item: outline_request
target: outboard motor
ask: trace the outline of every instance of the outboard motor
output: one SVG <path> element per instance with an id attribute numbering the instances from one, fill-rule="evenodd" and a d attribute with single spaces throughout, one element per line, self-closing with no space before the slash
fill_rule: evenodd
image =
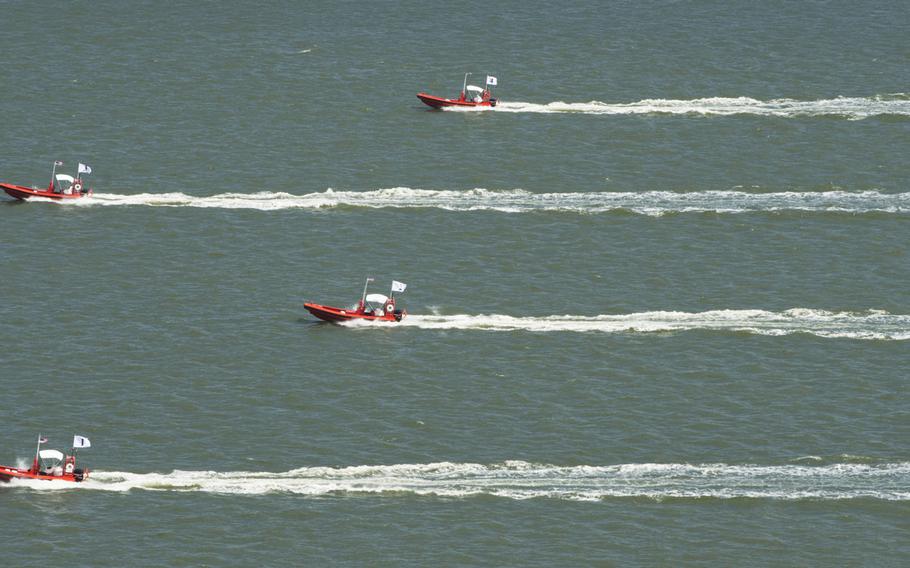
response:
<path id="1" fill-rule="evenodd" d="M 391 314 L 396 322 L 400 322 L 405 314 L 404 310 L 398 309 L 397 310 L 394 302 L 394 298 L 390 298 L 384 306 L 386 314 Z"/>

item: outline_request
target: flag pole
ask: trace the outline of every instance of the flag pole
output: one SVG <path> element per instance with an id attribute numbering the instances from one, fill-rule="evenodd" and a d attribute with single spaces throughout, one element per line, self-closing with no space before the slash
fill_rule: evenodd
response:
<path id="1" fill-rule="evenodd" d="M 37 473 L 38 467 L 38 463 L 40 448 L 42 441 L 42 437 L 39 431 L 38 441 L 35 456 L 32 468 L 36 474 Z"/>
<path id="2" fill-rule="evenodd" d="M 360 309 L 363 309 L 365 305 L 365 298 L 369 282 L 373 280 L 373 278 L 369 277 L 366 278 L 364 289 L 360 303 Z"/>

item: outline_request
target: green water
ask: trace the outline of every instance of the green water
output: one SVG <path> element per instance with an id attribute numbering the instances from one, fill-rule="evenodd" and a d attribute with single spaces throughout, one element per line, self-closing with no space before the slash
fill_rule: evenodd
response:
<path id="1" fill-rule="evenodd" d="M 902 565 L 910 550 L 906 534 L 910 480 L 910 418 L 906 390 L 910 312 L 910 198 L 907 6 L 902 3 L 633 3 L 557 5 L 542 3 L 267 3 L 75 3 L 58 7 L 2 2 L 0 181 L 46 187 L 53 160 L 92 165 L 95 196 L 79 203 L 0 202 L 0 278 L 7 295 L 0 305 L 2 464 L 27 464 L 39 431 L 64 450 L 72 434 L 86 435 L 94 446 L 78 455 L 92 477 L 74 488 L 32 482 L 0 487 L 2 557 L 22 566 L 47 561 L 89 566 L 310 565 Z M 356 303 L 366 275 L 377 277 L 370 291 L 387 293 L 392 278 L 409 284 L 399 302 L 410 314 L 399 326 L 319 324 L 301 306 L 305 300 L 340 306 Z M 432 112 L 413 96 L 420 91 L 455 97 L 467 72 L 497 75 L 500 106 L 491 111 Z"/>

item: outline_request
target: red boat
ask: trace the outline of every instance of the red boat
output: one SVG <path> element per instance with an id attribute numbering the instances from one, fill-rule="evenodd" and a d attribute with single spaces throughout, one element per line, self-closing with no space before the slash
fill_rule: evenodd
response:
<path id="1" fill-rule="evenodd" d="M 356 308 L 340 308 L 313 303 L 305 303 L 304 307 L 314 316 L 325 321 L 334 322 L 341 322 L 355 320 L 399 322 L 406 316 L 407 312 L 396 308 L 394 296 L 394 292 L 405 292 L 406 284 L 393 280 L 389 297 L 382 294 L 367 294 L 367 285 L 375 279 L 367 278 L 362 296 Z"/>
<path id="2" fill-rule="evenodd" d="M 13 184 L 0 182 L 0 188 L 13 198 L 23 200 L 33 197 L 42 197 L 55 200 L 76 199 L 92 195 L 93 190 L 85 186 L 82 179 L 78 176 L 83 173 L 90 174 L 92 169 L 88 166 L 79 162 L 75 177 L 64 174 L 56 174 L 56 167 L 64 163 L 55 160 L 50 184 L 47 189 L 39 189 L 26 187 Z"/>
<path id="3" fill-rule="evenodd" d="M 467 85 L 467 77 L 472 74 L 466 72 L 462 90 L 458 99 L 450 99 L 431 95 L 421 92 L 416 95 L 421 101 L 430 106 L 437 109 L 447 107 L 495 107 L 497 103 L 497 99 L 493 98 L 492 87 L 496 85 L 497 81 L 496 77 L 488 75 L 486 79 L 486 88 L 482 88 L 474 85 Z"/>
<path id="4" fill-rule="evenodd" d="M 60 451 L 51 449 L 41 450 L 41 444 L 46 443 L 48 438 L 39 436 L 36 453 L 32 466 L 28 469 L 23 469 L 0 465 L 0 482 L 9 482 L 13 479 L 32 479 L 52 481 L 81 482 L 89 476 L 89 470 L 76 468 L 76 461 L 75 450 L 91 447 L 90 441 L 85 437 L 76 435 L 73 440 L 73 455 L 65 455 Z"/>

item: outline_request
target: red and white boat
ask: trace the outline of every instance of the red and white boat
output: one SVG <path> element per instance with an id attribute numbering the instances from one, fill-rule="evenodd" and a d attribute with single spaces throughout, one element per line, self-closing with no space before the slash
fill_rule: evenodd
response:
<path id="1" fill-rule="evenodd" d="M 447 107 L 495 107 L 497 103 L 497 99 L 493 97 L 492 87 L 497 85 L 497 78 L 489 75 L 486 78 L 486 87 L 482 88 L 474 85 L 467 85 L 467 77 L 472 74 L 466 72 L 462 90 L 458 99 L 450 99 L 436 96 L 421 92 L 416 95 L 421 101 L 430 106 L 437 109 Z"/>
<path id="2" fill-rule="evenodd" d="M 79 175 L 92 173 L 91 167 L 81 163 L 77 166 L 76 177 L 63 174 L 56 174 L 56 167 L 64 165 L 62 161 L 55 161 L 49 186 L 45 189 L 30 188 L 9 183 L 0 182 L 0 188 L 12 197 L 21 200 L 25 200 L 32 197 L 41 197 L 56 200 L 78 199 L 92 195 L 93 189 L 86 187 Z"/>
<path id="3" fill-rule="evenodd" d="M 391 293 L 388 297 L 382 294 L 367 294 L 367 289 L 370 282 L 375 280 L 367 277 L 362 297 L 355 308 L 340 308 L 313 303 L 305 303 L 304 307 L 314 316 L 325 321 L 334 322 L 341 322 L 355 320 L 399 322 L 407 315 L 406 310 L 397 309 L 393 293 L 404 292 L 406 288 L 406 284 L 392 280 Z"/>
<path id="4" fill-rule="evenodd" d="M 75 482 L 85 481 L 89 474 L 89 469 L 76 468 L 76 450 L 91 447 L 91 443 L 87 438 L 78 435 L 74 436 L 72 455 L 66 455 L 58 450 L 51 449 L 41 450 L 41 444 L 46 443 L 48 439 L 39 435 L 38 444 L 32 466 L 28 469 L 24 469 L 0 465 L 0 482 L 9 482 L 13 479 L 32 479 L 52 481 Z"/>

